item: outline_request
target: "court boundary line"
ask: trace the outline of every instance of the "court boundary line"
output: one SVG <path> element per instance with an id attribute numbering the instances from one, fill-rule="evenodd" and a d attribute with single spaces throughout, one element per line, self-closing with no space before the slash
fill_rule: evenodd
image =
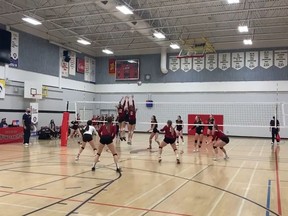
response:
<path id="1" fill-rule="evenodd" d="M 277 198 L 278 214 L 281 216 L 282 214 L 281 197 L 280 183 L 279 170 L 278 156 L 279 150 L 279 146 L 277 146 L 274 151 L 275 155 L 275 166 L 276 184 Z"/>
<path id="2" fill-rule="evenodd" d="M 269 178 L 268 182 L 267 195 L 266 208 L 267 208 L 266 212 L 266 216 L 269 216 L 270 214 L 268 210 L 269 208 L 270 210 L 270 206 L 271 192 L 271 181 Z"/>

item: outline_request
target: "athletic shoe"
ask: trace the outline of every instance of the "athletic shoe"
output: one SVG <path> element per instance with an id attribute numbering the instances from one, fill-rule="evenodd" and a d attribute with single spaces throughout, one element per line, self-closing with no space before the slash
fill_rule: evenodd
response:
<path id="1" fill-rule="evenodd" d="M 214 157 L 213 160 L 216 161 L 219 159 L 216 157 Z"/>
<path id="2" fill-rule="evenodd" d="M 121 173 L 122 171 L 122 169 L 120 168 L 116 168 L 116 172 Z"/>
<path id="3" fill-rule="evenodd" d="M 159 157 L 158 162 L 161 163 L 162 159 L 160 158 Z"/>
<path id="4" fill-rule="evenodd" d="M 122 137 L 122 140 L 126 141 L 126 137 Z"/>
<path id="5" fill-rule="evenodd" d="M 196 149 L 196 152 L 199 152 L 199 149 Z"/>
<path id="6" fill-rule="evenodd" d="M 225 155 L 224 160 L 228 160 L 229 158 L 230 157 L 226 156 Z"/>
<path id="7" fill-rule="evenodd" d="M 119 141 L 123 141 L 123 138 L 122 137 L 118 138 L 121 140 Z"/>
<path id="8" fill-rule="evenodd" d="M 75 159 L 75 161 L 78 161 L 79 160 L 79 156 L 76 156 Z"/>
<path id="9" fill-rule="evenodd" d="M 180 165 L 180 159 L 177 158 L 176 160 L 178 165 L 179 163 Z"/>
<path id="10" fill-rule="evenodd" d="M 132 144 L 129 140 L 127 143 L 128 145 L 132 145 Z"/>
<path id="11" fill-rule="evenodd" d="M 181 149 L 180 154 L 183 154 L 185 152 L 182 150 Z"/>
<path id="12" fill-rule="evenodd" d="M 193 152 L 196 152 L 196 149 L 194 149 Z"/>
<path id="13" fill-rule="evenodd" d="M 271 142 L 271 145 L 274 145 L 274 142 Z"/>
<path id="14" fill-rule="evenodd" d="M 28 143 L 23 144 L 27 147 L 28 145 L 29 147 L 29 143 Z"/>
<path id="15" fill-rule="evenodd" d="M 95 167 L 93 167 L 92 166 L 91 171 L 95 171 Z"/>

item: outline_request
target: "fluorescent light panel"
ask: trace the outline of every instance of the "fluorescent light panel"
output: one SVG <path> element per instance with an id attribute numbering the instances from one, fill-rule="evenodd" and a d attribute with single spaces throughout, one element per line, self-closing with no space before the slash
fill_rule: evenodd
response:
<path id="1" fill-rule="evenodd" d="M 240 0 L 227 0 L 228 4 L 231 4 L 240 3 Z"/>
<path id="2" fill-rule="evenodd" d="M 133 11 L 128 8 L 127 6 L 123 5 L 119 6 L 115 6 L 117 7 L 115 8 L 121 12 L 126 15 L 133 14 Z"/>
<path id="3" fill-rule="evenodd" d="M 89 45 L 92 43 L 88 41 L 83 39 L 78 39 L 77 42 L 84 45 Z"/>
<path id="4" fill-rule="evenodd" d="M 244 45 L 252 45 L 253 43 L 254 42 L 250 39 L 244 39 L 243 41 Z"/>
<path id="5" fill-rule="evenodd" d="M 248 30 L 248 26 L 244 25 L 240 25 L 239 27 L 238 25 L 238 30 L 241 34 L 242 33 L 250 31 Z"/>
<path id="6" fill-rule="evenodd" d="M 161 39 L 165 39 L 166 38 L 165 35 L 160 32 L 154 32 L 153 34 L 156 38 Z"/>
<path id="7" fill-rule="evenodd" d="M 43 24 L 39 21 L 33 18 L 29 17 L 23 17 L 22 20 L 33 25 L 40 25 Z"/>
<path id="8" fill-rule="evenodd" d="M 114 54 L 113 51 L 112 51 L 108 49 L 103 49 L 102 52 L 108 54 Z"/>
<path id="9" fill-rule="evenodd" d="M 177 44 L 170 44 L 170 47 L 173 49 L 180 49 L 180 46 Z"/>

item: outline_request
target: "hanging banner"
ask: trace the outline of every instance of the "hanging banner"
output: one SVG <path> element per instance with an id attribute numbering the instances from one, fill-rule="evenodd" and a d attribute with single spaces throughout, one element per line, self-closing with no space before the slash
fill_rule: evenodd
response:
<path id="1" fill-rule="evenodd" d="M 19 49 L 19 33 L 17 32 L 11 31 L 11 53 L 10 62 L 9 66 L 12 67 L 16 68 L 18 67 Z"/>
<path id="2" fill-rule="evenodd" d="M 216 69 L 217 67 L 217 54 L 206 54 L 206 68 L 207 70 L 212 71 Z"/>
<path id="3" fill-rule="evenodd" d="M 260 66 L 266 69 L 270 68 L 273 64 L 273 51 L 260 51 Z"/>
<path id="4" fill-rule="evenodd" d="M 220 69 L 224 71 L 226 71 L 229 67 L 230 69 L 231 60 L 230 53 L 219 53 L 219 64 L 218 64 Z"/>
<path id="5" fill-rule="evenodd" d="M 274 65 L 279 68 L 283 68 L 287 66 L 287 50 L 275 50 L 274 53 Z"/>
<path id="6" fill-rule="evenodd" d="M 114 59 L 109 59 L 109 66 L 108 64 L 109 70 L 109 74 L 115 74 L 115 64 L 116 60 Z"/>
<path id="7" fill-rule="evenodd" d="M 187 72 L 190 71 L 192 68 L 192 58 L 181 58 L 181 70 L 185 71 L 183 72 Z"/>
<path id="8" fill-rule="evenodd" d="M 175 72 L 180 69 L 180 59 L 176 57 L 170 57 L 169 60 L 169 69 L 174 72 Z"/>
<path id="9" fill-rule="evenodd" d="M 85 61 L 86 60 L 77 58 L 77 72 L 80 73 L 84 73 L 85 71 Z"/>
<path id="10" fill-rule="evenodd" d="M 193 70 L 194 70 L 198 72 L 202 71 L 204 68 L 204 57 L 197 57 L 193 58 Z"/>
<path id="11" fill-rule="evenodd" d="M 90 62 L 90 73 L 91 71 L 90 77 L 91 75 L 90 81 L 94 83 L 95 83 L 96 79 L 96 63 L 95 59 L 92 59 L 91 57 Z"/>
<path id="12" fill-rule="evenodd" d="M 76 74 L 76 53 L 72 51 L 69 51 L 70 58 L 69 65 L 69 75 L 75 76 Z"/>
<path id="13" fill-rule="evenodd" d="M 67 62 L 65 62 L 63 54 L 64 49 L 60 48 L 59 49 L 59 58 L 60 72 L 62 75 L 62 77 L 68 77 L 69 75 L 69 63 Z"/>
<path id="14" fill-rule="evenodd" d="M 91 80 L 91 75 L 90 62 L 90 58 L 85 56 L 84 59 L 85 63 L 84 64 L 84 69 L 85 67 L 84 72 L 84 81 L 86 81 L 90 82 Z"/>
<path id="15" fill-rule="evenodd" d="M 38 103 L 30 103 L 31 115 L 31 120 L 32 124 L 37 124 L 38 122 L 38 110 L 39 106 Z"/>
<path id="16" fill-rule="evenodd" d="M 5 92 L 6 84 L 5 80 L 0 79 L 0 98 L 5 98 Z"/>
<path id="17" fill-rule="evenodd" d="M 245 66 L 250 69 L 252 70 L 257 67 L 258 67 L 259 63 L 259 56 L 258 51 L 248 51 L 250 52 L 246 52 L 246 57 Z"/>
<path id="18" fill-rule="evenodd" d="M 244 66 L 244 52 L 238 52 L 236 53 L 232 53 L 232 68 L 237 69 L 235 70 L 239 70 L 243 68 Z"/>

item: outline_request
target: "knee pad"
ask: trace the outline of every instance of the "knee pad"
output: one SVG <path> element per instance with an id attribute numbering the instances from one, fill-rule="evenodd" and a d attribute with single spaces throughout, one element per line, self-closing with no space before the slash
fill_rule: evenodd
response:
<path id="1" fill-rule="evenodd" d="M 198 148 L 201 148 L 201 145 L 198 145 Z"/>
<path id="2" fill-rule="evenodd" d="M 197 144 L 197 140 L 193 141 L 196 143 L 194 144 Z"/>
<path id="3" fill-rule="evenodd" d="M 216 149 L 218 147 L 214 146 L 213 145 L 213 149 Z"/>
<path id="4" fill-rule="evenodd" d="M 159 149 L 162 149 L 164 147 L 160 147 L 159 145 Z"/>
<path id="5" fill-rule="evenodd" d="M 96 148 L 92 150 L 96 151 L 98 149 Z"/>
<path id="6" fill-rule="evenodd" d="M 200 141 L 200 146 L 202 143 L 202 141 Z"/>
<path id="7" fill-rule="evenodd" d="M 98 153 L 96 154 L 99 156 L 102 154 Z"/>
<path id="8" fill-rule="evenodd" d="M 207 137 L 208 139 L 210 135 L 208 133 Z"/>
<path id="9" fill-rule="evenodd" d="M 181 139 L 183 139 L 183 136 L 181 136 Z"/>
<path id="10" fill-rule="evenodd" d="M 178 148 L 174 149 L 174 152 L 178 150 L 176 149 Z"/>
<path id="11" fill-rule="evenodd" d="M 86 148 L 82 146 L 81 149 L 85 150 L 84 149 Z"/>
<path id="12" fill-rule="evenodd" d="M 180 136 L 176 136 L 177 140 L 179 137 Z"/>
<path id="13" fill-rule="evenodd" d="M 112 155 L 114 156 L 118 156 L 118 154 L 116 153 L 114 154 Z"/>
<path id="14" fill-rule="evenodd" d="M 220 147 L 220 149 L 223 149 L 223 147 Z"/>

